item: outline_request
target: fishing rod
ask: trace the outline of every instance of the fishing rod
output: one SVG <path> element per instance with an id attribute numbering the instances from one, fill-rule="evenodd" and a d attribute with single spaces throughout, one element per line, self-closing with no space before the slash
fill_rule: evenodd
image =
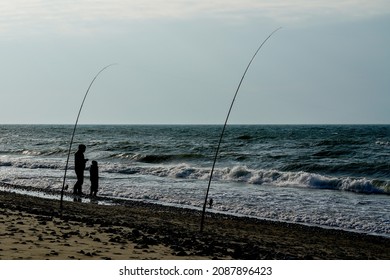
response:
<path id="1" fill-rule="evenodd" d="M 101 69 L 95 76 L 89 85 L 89 86 L 85 94 L 80 107 L 73 130 L 67 156 L 67 158 L 64 175 L 63 179 L 63 183 L 61 191 L 60 208 L 60 212 L 62 215 L 63 205 L 63 198 L 65 186 L 67 172 L 69 161 L 70 155 L 75 134 L 78 122 L 84 103 L 92 85 L 97 78 L 103 71 L 111 66 L 116 65 L 115 62 L 114 64 L 110 64 Z"/>
<path id="2" fill-rule="evenodd" d="M 242 76 L 235 93 L 226 117 L 224 125 L 220 135 L 219 141 L 217 147 L 215 154 L 213 163 L 209 178 L 208 187 L 206 192 L 205 199 L 203 206 L 202 216 L 201 219 L 200 232 L 202 232 L 204 227 L 204 221 L 207 202 L 211 183 L 218 155 L 222 141 L 223 136 L 226 129 L 227 123 L 235 101 L 240 88 L 246 74 L 250 66 L 258 53 L 262 47 L 273 34 L 278 31 L 282 27 L 279 27 L 271 33 L 270 34 L 260 45 L 252 57 L 247 66 Z"/>

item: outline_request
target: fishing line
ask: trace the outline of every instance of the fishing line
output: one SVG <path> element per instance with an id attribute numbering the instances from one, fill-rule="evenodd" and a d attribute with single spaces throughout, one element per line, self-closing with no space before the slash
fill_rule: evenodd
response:
<path id="1" fill-rule="evenodd" d="M 73 130 L 69 147 L 65 169 L 64 175 L 62 188 L 61 191 L 60 208 L 60 212 L 62 215 L 63 205 L 63 198 L 65 185 L 67 172 L 69 161 L 70 155 L 75 134 L 78 122 L 84 103 L 92 85 L 97 78 L 103 71 L 111 66 L 116 65 L 115 63 L 106 66 L 99 71 L 95 76 L 89 85 L 89 86 L 85 94 L 80 107 Z"/>
<path id="2" fill-rule="evenodd" d="M 222 140 L 227 124 L 232 108 L 240 88 L 246 74 L 250 66 L 257 54 L 270 37 L 282 27 L 279 27 L 270 34 L 260 45 L 249 62 L 242 76 L 235 93 L 226 117 L 225 121 L 219 140 L 215 154 L 213 163 L 209 178 L 208 187 L 206 192 L 205 199 L 203 207 L 202 215 L 201 219 L 200 232 L 202 232 L 204 227 L 204 221 L 207 202 L 211 183 L 215 167 L 216 162 L 221 144 Z"/>

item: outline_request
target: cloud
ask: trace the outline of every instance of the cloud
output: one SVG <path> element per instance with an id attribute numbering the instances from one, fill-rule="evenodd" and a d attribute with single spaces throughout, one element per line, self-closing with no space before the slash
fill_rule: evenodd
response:
<path id="1" fill-rule="evenodd" d="M 20 31 L 37 32 L 41 29 L 51 28 L 60 31 L 76 32 L 85 29 L 93 29 L 95 23 L 121 22 L 126 21 L 160 19 L 178 19 L 217 18 L 227 20 L 239 20 L 244 21 L 254 17 L 272 21 L 278 24 L 299 23 L 331 17 L 346 20 L 353 20 L 390 14 L 390 1 L 386 0 L 283 0 L 180 0 L 70 0 L 66 1 L 56 0 L 13 0 L 0 3 L 0 32 L 7 32 L 11 33 Z"/>

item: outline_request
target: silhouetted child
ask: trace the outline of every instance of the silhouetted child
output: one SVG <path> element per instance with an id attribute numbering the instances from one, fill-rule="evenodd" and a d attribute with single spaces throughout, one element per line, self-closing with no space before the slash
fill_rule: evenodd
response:
<path id="1" fill-rule="evenodd" d="M 96 161 L 92 161 L 92 164 L 90 168 L 90 175 L 91 187 L 90 194 L 91 196 L 95 196 L 97 195 L 98 187 L 98 182 L 99 178 L 98 171 L 98 165 Z"/>

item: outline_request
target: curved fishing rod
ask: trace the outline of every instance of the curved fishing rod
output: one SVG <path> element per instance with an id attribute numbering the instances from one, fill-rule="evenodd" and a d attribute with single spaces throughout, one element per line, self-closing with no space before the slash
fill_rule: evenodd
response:
<path id="1" fill-rule="evenodd" d="M 61 191 L 60 208 L 60 212 L 62 215 L 63 205 L 63 199 L 65 184 L 69 160 L 72 146 L 79 118 L 85 101 L 91 87 L 94 82 L 100 74 L 100 73 L 111 66 L 116 65 L 116 63 L 114 63 L 106 66 L 99 71 L 95 76 L 89 85 L 89 86 L 85 94 L 80 107 L 73 130 L 69 147 L 65 169 L 64 175 L 62 188 Z"/>
<path id="2" fill-rule="evenodd" d="M 227 124 L 231 111 L 239 90 L 246 74 L 251 64 L 259 51 L 266 42 L 274 33 L 278 31 L 278 30 L 282 28 L 280 27 L 275 30 L 262 42 L 249 62 L 242 76 L 237 88 L 226 117 L 225 121 L 219 140 L 218 145 L 216 150 L 212 167 L 209 178 L 208 187 L 207 189 L 204 203 L 203 208 L 201 220 L 200 231 L 201 232 L 203 231 L 205 214 L 208 197 L 209 192 L 212 179 L 215 167 L 216 162 L 222 141 L 222 140 Z"/>

